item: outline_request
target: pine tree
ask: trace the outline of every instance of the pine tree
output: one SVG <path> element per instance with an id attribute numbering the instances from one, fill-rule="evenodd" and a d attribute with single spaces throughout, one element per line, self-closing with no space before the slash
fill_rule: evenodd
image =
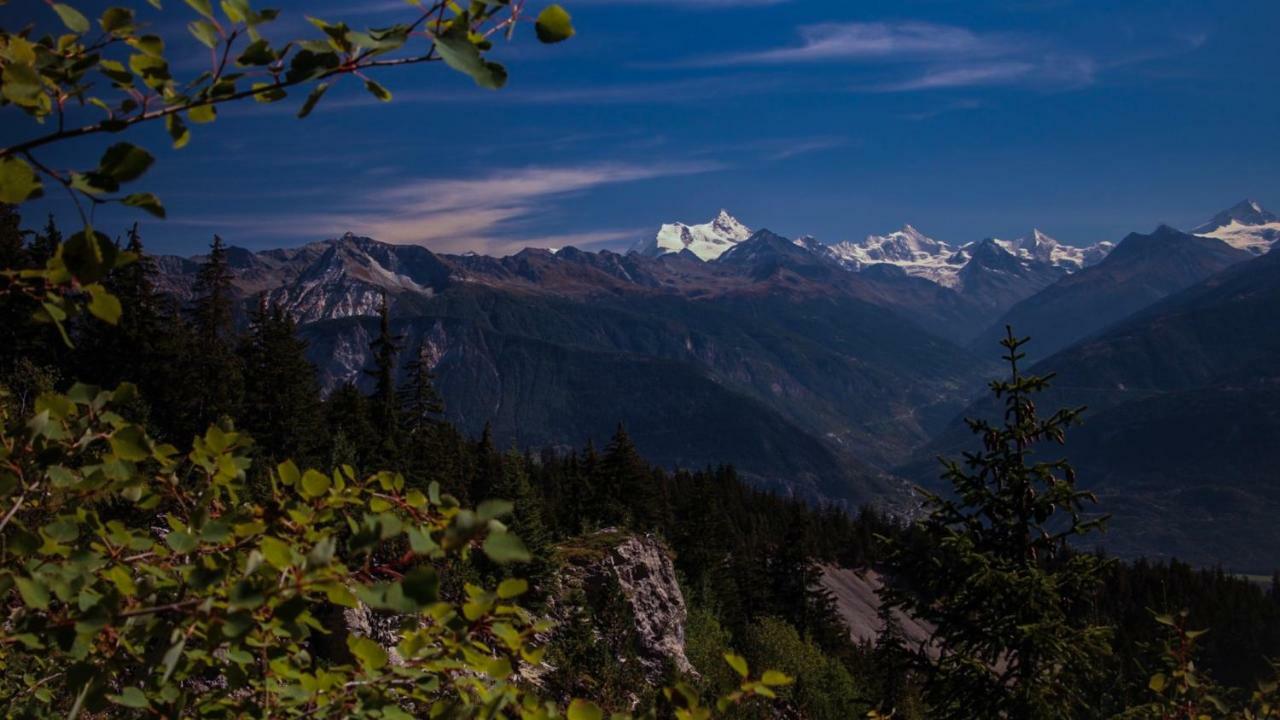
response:
<path id="1" fill-rule="evenodd" d="M 21 363 L 29 365 L 33 368 L 51 369 L 62 361 L 66 353 L 66 346 L 50 324 L 35 321 L 34 315 L 40 308 L 39 300 L 30 294 L 10 291 L 10 282 L 0 275 L 0 373 L 7 373 Z M 22 230 L 22 220 L 16 206 L 0 203 L 0 269 L 18 270 L 27 269 L 37 264 L 25 242 L 30 232 Z"/>
<path id="2" fill-rule="evenodd" d="M 383 461 L 393 466 L 397 465 L 391 458 L 398 458 L 399 415 L 396 388 L 396 358 L 401 348 L 402 336 L 391 334 L 388 300 L 384 291 L 379 309 L 379 334 L 370 344 L 374 366 L 372 370 L 365 370 L 366 374 L 374 378 L 375 386 L 371 401 L 372 422 L 381 435 L 382 445 L 381 449 L 387 456 Z"/>
<path id="3" fill-rule="evenodd" d="M 406 432 L 411 435 L 421 435 L 442 421 L 445 408 L 443 401 L 435 387 L 435 376 L 431 368 L 431 362 L 426 345 L 422 342 L 413 357 L 406 365 L 406 382 L 398 391 L 399 402 L 402 424 Z"/>
<path id="4" fill-rule="evenodd" d="M 227 251 L 221 238 L 215 234 L 208 257 L 199 269 L 193 289 L 195 298 L 191 307 L 195 345 L 185 354 L 190 363 L 185 381 L 192 385 L 191 401 L 184 421 L 186 433 L 202 433 L 207 425 L 236 415 L 243 392 L 242 368 L 233 346 L 234 318 L 234 277 L 227 258 Z"/>
<path id="5" fill-rule="evenodd" d="M 620 422 L 606 449 L 599 466 L 598 479 L 593 483 L 600 494 L 599 500 L 603 521 L 607 523 L 631 524 L 638 529 L 649 529 L 655 526 L 660 517 L 658 490 L 652 481 L 648 465 L 642 458 L 623 426 Z"/>
<path id="6" fill-rule="evenodd" d="M 54 216 L 50 213 L 47 219 L 45 227 L 39 232 L 34 234 L 29 250 L 29 262 L 35 266 L 42 266 L 56 254 L 62 242 L 63 236 L 56 223 Z M 135 234 L 137 226 L 135 222 L 134 227 Z"/>
<path id="7" fill-rule="evenodd" d="M 362 472 L 370 468 L 377 458 L 380 440 L 377 432 L 370 421 L 369 400 L 351 383 L 345 383 L 334 390 L 323 404 L 330 441 L 330 455 L 328 464 L 336 467 L 344 464 L 351 465 Z"/>
<path id="8" fill-rule="evenodd" d="M 193 289 L 195 300 L 192 311 L 200 339 L 211 346 L 224 344 L 233 331 L 233 294 L 232 285 L 234 277 L 228 262 L 226 248 L 220 236 L 214 235 L 209 254 L 197 274 Z"/>
<path id="9" fill-rule="evenodd" d="M 21 217 L 15 206 L 0 202 L 0 269 L 20 269 L 28 266 L 28 253 L 25 245 L 24 234 L 21 229 Z"/>
<path id="10" fill-rule="evenodd" d="M 512 514 L 506 521 L 509 528 L 524 542 L 534 559 L 527 569 L 521 569 L 526 577 L 537 584 L 552 571 L 549 561 L 550 538 L 543 501 L 532 485 L 527 470 L 529 464 L 523 456 L 514 449 L 501 458 L 499 479 L 492 489 L 492 497 L 512 502 L 514 506 Z"/>
<path id="11" fill-rule="evenodd" d="M 1082 409 L 1063 409 L 1042 420 L 1033 399 L 1053 378 L 1024 375 L 1019 368 L 1024 343 L 1009 331 L 1002 343 L 1010 370 L 1010 379 L 991 382 L 992 393 L 1006 405 L 1002 425 L 969 419 L 968 426 L 983 439 L 983 451 L 965 454 L 964 463 L 945 461 L 945 478 L 950 482 L 955 499 L 925 492 L 926 517 L 918 525 L 930 542 L 924 550 L 899 544 L 891 558 L 892 571 L 903 580 L 889 592 L 890 606 L 937 627 L 932 639 L 942 652 L 929 669 L 926 696 L 936 718 L 1064 718 L 1080 716 L 1091 678 L 1109 652 L 1108 629 L 1090 624 L 1087 606 L 1099 586 L 1103 563 L 1096 555 L 1070 552 L 1067 540 L 1096 530 L 1102 521 L 1083 518 L 1085 506 L 1095 498 L 1077 488 L 1074 471 L 1065 460 L 1033 461 L 1033 453 L 1045 442 L 1063 443 L 1065 429 L 1079 418 Z"/>
<path id="12" fill-rule="evenodd" d="M 491 425 L 486 421 L 480 438 L 475 444 L 473 452 L 476 459 L 475 469 L 469 493 L 472 499 L 477 502 L 495 497 L 494 490 L 501 484 L 503 474 L 502 459 L 494 444 Z"/>
<path id="13" fill-rule="evenodd" d="M 255 439 L 255 444 L 269 460 L 269 466 L 287 457 L 306 464 L 320 460 L 316 453 L 322 433 L 321 404 L 313 365 L 306 358 L 307 343 L 298 336 L 294 319 L 276 304 L 268 307 L 263 296 L 240 350 L 245 372 L 245 396 L 240 419 L 243 426 Z"/>

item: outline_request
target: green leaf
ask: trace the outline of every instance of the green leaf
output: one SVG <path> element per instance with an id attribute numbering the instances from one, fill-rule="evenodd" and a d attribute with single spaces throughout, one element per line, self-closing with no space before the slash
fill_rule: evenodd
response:
<path id="1" fill-rule="evenodd" d="M 292 566 L 292 555 L 289 545 L 282 541 L 276 538 L 268 536 L 263 538 L 261 542 L 260 549 L 267 562 L 277 569 L 283 569 Z"/>
<path id="2" fill-rule="evenodd" d="M 179 115 L 177 113 L 166 116 L 165 120 L 166 128 L 169 133 L 172 140 L 174 149 L 180 149 L 186 146 L 190 139 L 190 135 L 189 131 Z"/>
<path id="3" fill-rule="evenodd" d="M 134 23 L 134 14 L 131 9 L 116 7 L 106 9 L 100 19 L 100 24 L 104 31 L 109 33 L 126 32 L 132 28 Z"/>
<path id="4" fill-rule="evenodd" d="M 514 509 L 514 505 L 510 501 L 504 500 L 484 500 L 476 508 L 475 512 L 479 520 L 486 521 L 506 516 L 510 514 Z"/>
<path id="5" fill-rule="evenodd" d="M 34 579 L 19 576 L 14 579 L 24 603 L 29 607 L 42 610 L 47 609 L 50 599 L 48 590 L 45 586 Z"/>
<path id="6" fill-rule="evenodd" d="M 604 715 L 602 709 L 594 703 L 583 699 L 575 699 L 569 705 L 567 709 L 567 720 L 603 720 Z"/>
<path id="7" fill-rule="evenodd" d="M 1150 678 L 1148 688 L 1157 693 L 1162 693 L 1166 685 L 1167 679 L 1164 673 L 1157 673 Z"/>
<path id="8" fill-rule="evenodd" d="M 784 686 L 793 683 L 793 678 L 781 672 L 774 670 L 766 670 L 761 677 L 761 682 L 767 686 Z"/>
<path id="9" fill-rule="evenodd" d="M 74 8 L 68 5 L 60 3 L 54 3 L 52 8 L 59 16 L 65 25 L 71 30 L 76 33 L 84 33 L 88 32 L 90 28 L 90 24 L 88 20 L 84 15 Z"/>
<path id="10" fill-rule="evenodd" d="M 544 43 L 556 43 L 566 40 L 575 34 L 569 13 L 559 4 L 553 4 L 544 8 L 538 15 L 535 25 L 536 34 L 539 40 Z"/>
<path id="11" fill-rule="evenodd" d="M 92 283 L 104 277 L 117 263 L 119 251 L 115 244 L 103 233 L 88 229 L 90 231 L 78 231 L 63 243 L 61 256 L 67 270 L 81 283 Z"/>
<path id="12" fill-rule="evenodd" d="M 374 672 L 386 666 L 388 659 L 387 652 L 377 643 L 367 638 L 351 635 L 347 641 L 348 647 L 361 666 L 368 672 Z"/>
<path id="13" fill-rule="evenodd" d="M 297 118 L 305 118 L 310 114 L 325 92 L 329 88 L 328 84 L 323 82 L 316 85 L 309 94 L 299 112 Z"/>
<path id="14" fill-rule="evenodd" d="M 118 459 L 135 462 L 144 460 L 150 457 L 150 443 L 143 430 L 139 426 L 129 425 L 116 431 L 110 436 L 109 440 L 113 453 Z"/>
<path id="15" fill-rule="evenodd" d="M 301 478 L 300 491 L 304 498 L 315 498 L 325 494 L 329 490 L 331 483 L 330 478 L 324 474 L 317 471 L 308 469 Z"/>
<path id="16" fill-rule="evenodd" d="M 87 287 L 91 298 L 87 308 L 93 315 L 113 326 L 118 323 L 122 313 L 122 306 L 120 301 L 100 284 L 92 284 Z"/>
<path id="17" fill-rule="evenodd" d="M 216 27 L 211 23 L 206 20 L 197 20 L 188 24 L 188 30 L 196 39 L 208 48 L 213 48 L 218 42 L 218 36 Z"/>
<path id="18" fill-rule="evenodd" d="M 42 532 L 51 539 L 60 543 L 66 543 L 75 540 L 79 535 L 79 528 L 76 523 L 69 519 L 64 517 L 56 520 L 47 524 L 41 528 Z"/>
<path id="19" fill-rule="evenodd" d="M 122 142 L 113 145 L 102 155 L 98 171 L 108 175 L 118 182 L 122 183 L 129 182 L 141 176 L 154 163 L 154 158 L 145 150 L 129 143 Z"/>
<path id="20" fill-rule="evenodd" d="M 119 695 L 107 695 L 107 699 L 113 703 L 136 709 L 148 708 L 150 703 L 143 691 L 136 687 L 129 686 L 124 688 Z"/>
<path id="21" fill-rule="evenodd" d="M 529 561 L 531 557 L 523 542 L 514 534 L 507 532 L 491 532 L 486 538 L 483 544 L 483 549 L 486 555 L 496 563 L 523 562 Z"/>
<path id="22" fill-rule="evenodd" d="M 267 65 L 275 61 L 277 57 L 265 39 L 259 39 L 249 44 L 237 59 L 237 64 L 244 66 L 262 66 Z"/>
<path id="23" fill-rule="evenodd" d="M 518 578 L 511 578 L 502 581 L 498 587 L 497 592 L 499 599 L 509 599 L 517 597 L 528 591 L 528 581 Z"/>
<path id="24" fill-rule="evenodd" d="M 506 70 L 501 65 L 484 60 L 479 51 L 468 35 L 464 15 L 454 20 L 448 31 L 436 37 L 436 49 L 442 60 L 450 67 L 460 72 L 470 75 L 477 84 L 488 89 L 499 89 L 505 84 L 507 77 Z"/>
<path id="25" fill-rule="evenodd" d="M 726 662 L 743 678 L 747 677 L 749 673 L 748 664 L 744 658 L 733 653 L 725 653 L 723 656 Z"/>
<path id="26" fill-rule="evenodd" d="M 151 34 L 130 38 L 126 41 L 128 45 L 135 48 L 148 57 L 161 62 L 167 70 L 167 63 L 163 62 L 164 46 L 164 39 L 157 35 Z"/>
<path id="27" fill-rule="evenodd" d="M 179 531 L 172 531 L 166 535 L 165 540 L 166 544 L 176 552 L 182 554 L 189 553 L 197 547 L 197 542 L 195 538 L 187 532 Z"/>
<path id="28" fill-rule="evenodd" d="M 43 94 L 43 81 L 32 62 L 27 63 L 21 62 L 8 62 L 3 69 L 3 82 L 0 90 L 5 98 L 23 107 L 48 110 L 49 106 L 48 98 Z"/>
<path id="29" fill-rule="evenodd" d="M 164 672 L 160 683 L 162 685 L 168 682 L 181 658 L 187 639 L 187 633 L 180 633 L 179 639 L 167 650 L 162 659 L 162 665 Z"/>
<path id="30" fill-rule="evenodd" d="M 166 211 L 159 199 L 154 193 L 147 192 L 145 193 L 132 193 L 124 197 L 121 201 L 125 206 L 137 207 L 145 211 L 158 218 L 164 218 L 166 215 Z"/>
<path id="31" fill-rule="evenodd" d="M 224 13 L 232 23 L 240 23 L 245 21 L 247 16 L 250 12 L 247 0 L 222 0 L 220 5 Z"/>
<path id="32" fill-rule="evenodd" d="M 380 84 L 370 79 L 365 81 L 365 87 L 374 97 L 383 102 L 389 102 L 392 98 L 392 93 Z"/>
<path id="33" fill-rule="evenodd" d="M 216 120 L 217 114 L 216 108 L 213 104 L 197 105 L 188 110 L 187 115 L 192 122 L 199 124 L 203 124 L 212 122 Z"/>
<path id="34" fill-rule="evenodd" d="M 290 487 L 296 486 L 301 477 L 299 469 L 292 459 L 280 463 L 277 467 L 277 474 L 283 484 Z"/>
<path id="35" fill-rule="evenodd" d="M 6 157 L 0 161 L 0 202 L 11 204 L 19 204 L 33 197 L 38 197 L 42 192 L 42 184 L 29 164 L 20 158 L 12 157 Z"/>
<path id="36" fill-rule="evenodd" d="M 287 96 L 287 93 L 282 89 L 275 87 L 273 83 L 261 82 L 255 83 L 251 86 L 255 94 L 253 96 L 256 102 L 267 103 L 275 102 Z"/>
<path id="37" fill-rule="evenodd" d="M 189 6 L 208 19 L 213 20 L 213 12 L 210 0 L 184 0 Z"/>

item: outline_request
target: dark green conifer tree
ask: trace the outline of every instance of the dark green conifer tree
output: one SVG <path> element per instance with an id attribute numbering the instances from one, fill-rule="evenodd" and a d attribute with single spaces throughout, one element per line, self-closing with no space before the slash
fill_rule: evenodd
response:
<path id="1" fill-rule="evenodd" d="M 620 422 L 600 461 L 597 477 L 594 484 L 599 494 L 601 518 L 604 523 L 630 524 L 637 529 L 650 529 L 656 526 L 661 516 L 658 488 L 654 485 L 649 466 L 642 458 L 623 426 Z"/>
<path id="2" fill-rule="evenodd" d="M 425 437 L 428 431 L 442 423 L 445 408 L 444 403 L 435 386 L 435 376 L 432 370 L 432 362 L 425 343 L 420 343 L 417 350 L 405 367 L 405 383 L 398 391 L 401 423 L 407 435 Z"/>
<path id="3" fill-rule="evenodd" d="M 513 449 L 500 459 L 500 474 L 496 484 L 492 489 L 492 496 L 514 503 L 514 508 L 506 523 L 515 534 L 523 540 L 534 559 L 527 567 L 521 569 L 523 576 L 534 582 L 535 586 L 540 585 L 542 580 L 550 574 L 553 565 L 549 562 L 550 548 L 550 533 L 547 526 L 545 509 L 543 499 L 535 490 L 529 478 L 528 470 L 530 466 L 525 457 Z"/>
<path id="4" fill-rule="evenodd" d="M 1063 441 L 1065 429 L 1079 418 L 1081 409 L 1060 410 L 1045 419 L 1039 415 L 1033 398 L 1052 378 L 1023 375 L 1019 364 L 1025 339 L 1017 339 L 1010 329 L 1002 342 L 1010 378 L 990 383 L 994 395 L 1005 402 L 1002 424 L 969 419 L 969 427 L 982 438 L 983 450 L 965 454 L 964 462 L 944 461 L 946 475 L 955 497 L 925 493 L 926 516 L 918 525 L 930 542 L 923 550 L 899 545 L 890 560 L 893 573 L 902 580 L 888 594 L 891 606 L 936 627 L 934 641 L 943 651 L 927 668 L 926 696 L 934 716 L 942 718 L 1069 718 L 1087 714 L 1087 689 L 1109 654 L 1109 629 L 1092 623 L 1091 606 L 1105 564 L 1095 555 L 1070 552 L 1068 540 L 1099 528 L 1101 520 L 1084 518 L 1086 504 L 1095 501 L 1091 494 L 1077 489 L 1074 471 L 1065 460 L 1033 455 Z"/>
<path id="5" fill-rule="evenodd" d="M 277 305 L 267 306 L 265 297 L 261 297 L 247 334 L 241 344 L 240 356 L 244 367 L 245 393 L 240 419 L 242 425 L 255 439 L 255 446 L 267 459 L 268 468 L 287 457 L 306 464 L 319 463 L 318 449 L 323 438 L 321 408 L 314 367 L 306 358 L 307 343 L 298 336 L 294 319 Z"/>
<path id="6" fill-rule="evenodd" d="M 474 445 L 475 469 L 471 484 L 470 491 L 471 498 L 477 502 L 482 500 L 495 498 L 494 491 L 501 483 L 503 479 L 503 468 L 502 457 L 495 447 L 490 423 L 486 422 L 480 438 Z"/>
<path id="7" fill-rule="evenodd" d="M 215 235 L 208 255 L 198 272 L 193 289 L 194 299 L 190 308 L 194 345 L 185 355 L 190 363 L 187 379 L 192 395 L 184 428 L 188 434 L 202 433 L 206 425 L 236 416 L 243 394 L 243 377 L 241 364 L 235 351 L 234 336 L 234 277 L 227 258 L 227 250 L 220 236 Z"/>
<path id="8" fill-rule="evenodd" d="M 56 223 L 54 216 L 50 212 L 44 227 L 41 231 L 34 234 L 29 249 L 29 263 L 34 266 L 42 266 L 56 254 L 62 242 L 63 236 Z M 133 230 L 136 232 L 136 222 Z"/>
<path id="9" fill-rule="evenodd" d="M 330 394 L 324 405 L 325 416 L 328 429 L 330 450 L 328 464 L 333 466 L 350 465 L 362 472 L 371 468 L 378 460 L 377 456 L 381 441 L 377 431 L 372 424 L 368 398 L 353 384 L 348 382 L 341 385 Z"/>
<path id="10" fill-rule="evenodd" d="M 400 427 L 396 385 L 397 356 L 401 349 L 402 336 L 392 334 L 387 296 L 384 291 L 379 309 L 379 333 L 370 343 L 373 359 L 373 368 L 365 371 L 375 382 L 373 394 L 370 398 L 371 421 L 380 435 L 380 450 L 384 456 L 383 460 L 390 468 L 399 466 Z"/>

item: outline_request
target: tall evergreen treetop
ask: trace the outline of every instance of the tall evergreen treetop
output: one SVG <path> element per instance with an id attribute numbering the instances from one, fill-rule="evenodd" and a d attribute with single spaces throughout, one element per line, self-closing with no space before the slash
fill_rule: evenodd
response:
<path id="1" fill-rule="evenodd" d="M 375 379 L 375 386 L 372 398 L 375 423 L 388 441 L 397 431 L 396 358 L 402 347 L 403 336 L 393 334 L 391 330 L 388 301 L 384 291 L 379 309 L 379 334 L 370 344 L 373 355 L 374 368 L 364 371 Z"/>
<path id="2" fill-rule="evenodd" d="M 444 403 L 434 384 L 435 378 L 425 342 L 419 345 L 416 353 L 406 365 L 406 382 L 398 392 L 402 419 L 408 432 L 412 434 L 416 434 L 441 421 L 444 411 Z"/>
<path id="3" fill-rule="evenodd" d="M 967 420 L 970 429 L 982 438 L 982 451 L 964 454 L 963 462 L 943 461 L 953 497 L 924 492 L 927 515 L 916 527 L 930 541 L 925 545 L 897 546 L 890 561 L 899 582 L 889 594 L 891 605 L 936 627 L 933 639 L 940 656 L 927 667 L 926 693 L 937 718 L 1065 718 L 1079 716 L 1091 676 L 1109 653 L 1109 631 L 1088 622 L 1088 606 L 1100 583 L 1104 562 L 1095 555 L 1070 552 L 1067 540 L 1097 530 L 1103 520 L 1084 518 L 1085 506 L 1095 501 L 1093 495 L 1077 488 L 1074 470 L 1062 459 L 1037 460 L 1034 453 L 1048 443 L 1062 444 L 1066 428 L 1077 420 L 1084 408 L 1059 410 L 1045 419 L 1038 414 L 1033 396 L 1046 388 L 1052 376 L 1024 375 L 1019 366 L 1025 339 L 1017 339 L 1010 329 L 1002 343 L 1011 376 L 989 384 L 995 397 L 1004 401 L 1004 420 L 998 425 L 982 420 Z"/>
<path id="4" fill-rule="evenodd" d="M 209 255 L 198 271 L 193 290 L 195 297 L 193 312 L 199 334 L 203 341 L 220 344 L 230 336 L 233 325 L 233 310 L 232 283 L 234 278 L 228 263 L 226 249 L 220 236 L 214 235 Z"/>

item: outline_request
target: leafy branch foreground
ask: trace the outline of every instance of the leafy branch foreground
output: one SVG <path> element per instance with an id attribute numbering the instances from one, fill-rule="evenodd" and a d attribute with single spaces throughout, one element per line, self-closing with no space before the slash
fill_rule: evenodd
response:
<path id="1" fill-rule="evenodd" d="M 127 709 L 162 717 L 494 717 L 599 719 L 604 713 L 590 701 L 574 700 L 564 711 L 532 690 L 521 671 L 542 661 L 549 624 L 518 604 L 529 583 L 512 576 L 491 589 L 467 584 L 464 599 L 454 603 L 440 594 L 442 576 L 475 551 L 502 565 L 529 560 L 527 548 L 500 520 L 513 509 L 507 501 L 486 501 L 471 511 L 433 485 L 425 492 L 406 488 L 403 476 L 385 471 L 361 479 L 346 465 L 327 474 L 286 461 L 270 472 L 266 500 L 250 502 L 245 480 L 251 441 L 243 434 L 212 426 L 187 455 L 154 440 L 112 408 L 133 399 L 132 386 L 106 391 L 77 384 L 66 394 L 44 393 L 24 426 L 0 440 L 0 494 L 7 506 L 0 524 L 0 590 L 9 617 L 0 631 L 0 697 L 10 716 L 67 716 Z M 390 651 L 369 638 L 347 633 L 341 611 L 363 606 L 404 618 L 398 644 Z M 739 688 L 721 700 L 722 710 L 791 681 L 776 671 L 752 678 L 742 657 L 725 657 L 742 678 Z M 694 689 L 679 684 L 666 693 L 677 718 L 710 718 Z M 0 421 L 14 425 L 6 410 Z"/>
<path id="2" fill-rule="evenodd" d="M 142 123 L 163 122 L 174 148 L 183 149 L 191 139 L 190 126 L 215 122 L 219 106 L 249 99 L 268 104 L 284 101 L 293 90 L 308 89 L 297 115 L 306 118 L 335 83 L 351 75 L 378 101 L 391 101 L 392 93 L 372 76 L 377 70 L 440 61 L 488 89 L 500 89 L 507 81 L 507 69 L 487 57 L 496 36 L 511 39 L 519 25 L 531 22 L 538 41 L 555 44 L 575 35 L 569 13 L 557 4 L 546 5 L 532 18 L 524 0 L 481 0 L 461 4 L 447 0 L 406 0 L 407 21 L 363 30 L 307 16 L 318 37 L 273 41 L 267 36 L 280 11 L 253 8 L 248 0 L 221 0 L 217 12 L 210 0 L 185 0 L 194 18 L 186 25 L 190 36 L 208 51 L 208 68 L 190 78 L 178 78 L 168 55 L 175 43 L 153 32 L 154 15 L 121 6 L 105 8 L 95 24 L 69 3 L 27 1 L 47 13 L 16 30 L 0 27 L 0 109 L 17 108 L 39 127 L 30 135 L 0 149 L 0 203 L 16 205 L 44 195 L 47 186 L 63 190 L 78 212 L 83 228 L 68 238 L 63 249 L 41 270 L 0 269 L 0 292 L 27 293 L 43 304 L 42 319 L 63 330 L 63 322 L 77 310 L 65 294 L 43 293 L 43 280 L 56 285 L 73 282 L 93 297 L 88 309 L 109 322 L 120 313 L 119 304 L 96 281 L 130 258 L 116 251 L 108 237 L 93 227 L 96 207 L 107 204 L 127 205 L 163 219 L 165 208 L 156 193 L 121 191 L 145 175 L 156 159 L 144 148 L 123 140 L 105 147 L 95 168 L 58 167 L 39 154 L 46 148 L 80 138 L 116 135 Z M 57 23 L 58 30 L 37 34 L 36 26 Z M 147 0 L 158 12 L 162 0 Z"/>

